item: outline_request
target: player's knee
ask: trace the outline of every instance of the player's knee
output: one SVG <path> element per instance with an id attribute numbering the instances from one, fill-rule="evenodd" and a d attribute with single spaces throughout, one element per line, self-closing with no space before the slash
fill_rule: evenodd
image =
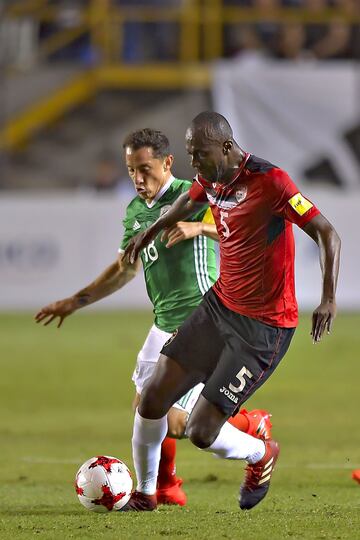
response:
<path id="1" fill-rule="evenodd" d="M 186 433 L 189 438 L 193 444 L 199 448 L 203 449 L 204 448 L 208 448 L 215 441 L 216 436 L 207 429 L 206 426 L 201 426 L 191 423 L 189 423 L 186 429 Z"/>
<path id="2" fill-rule="evenodd" d="M 156 390 L 152 389 L 151 383 L 142 391 L 138 407 L 139 414 L 145 418 L 160 418 L 166 415 L 168 409 L 163 402 L 156 391 Z"/>
<path id="3" fill-rule="evenodd" d="M 173 407 L 170 410 L 168 414 L 168 436 L 176 439 L 180 439 L 184 437 L 187 419 L 187 414 L 185 411 L 179 410 Z"/>

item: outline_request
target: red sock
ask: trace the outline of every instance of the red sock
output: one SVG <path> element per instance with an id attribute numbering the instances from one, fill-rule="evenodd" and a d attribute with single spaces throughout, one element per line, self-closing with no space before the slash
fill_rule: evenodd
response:
<path id="1" fill-rule="evenodd" d="M 158 477 L 157 482 L 159 489 L 163 488 L 167 488 L 175 485 L 177 479 L 176 474 L 175 458 L 176 454 L 176 440 L 168 437 L 166 437 L 163 442 L 161 448 L 161 457 L 159 467 Z"/>
<path id="2" fill-rule="evenodd" d="M 239 430 L 246 433 L 248 432 L 250 425 L 250 423 L 246 415 L 242 413 L 238 413 L 233 417 L 228 418 L 228 422 Z"/>

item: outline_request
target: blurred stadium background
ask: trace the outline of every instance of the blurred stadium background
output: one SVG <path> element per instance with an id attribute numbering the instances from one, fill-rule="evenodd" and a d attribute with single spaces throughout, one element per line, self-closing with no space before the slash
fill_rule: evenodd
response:
<path id="1" fill-rule="evenodd" d="M 248 517 L 237 512 L 235 496 L 239 480 L 238 464 L 215 462 L 181 442 L 178 465 L 189 489 L 189 510 L 162 510 L 154 516 L 122 520 L 122 538 L 176 537 L 191 538 L 238 538 L 245 525 L 247 539 L 280 538 L 359 538 L 358 487 L 350 478 L 351 469 L 359 466 L 358 410 L 360 281 L 360 258 L 358 218 L 360 203 L 360 0 L 0 0 L 0 331 L 1 485 L 0 538 L 39 536 L 49 538 L 119 538 L 112 529 L 117 521 L 83 514 L 70 487 L 76 468 L 94 453 L 115 454 L 131 464 L 131 374 L 135 357 L 152 319 L 141 274 L 122 291 L 67 322 L 63 330 L 36 328 L 30 315 L 47 302 L 69 295 L 85 285 L 115 258 L 122 231 L 121 220 L 133 192 L 122 158 L 122 139 L 130 130 L 150 126 L 167 132 L 176 158 L 174 172 L 183 179 L 192 175 L 184 147 L 185 127 L 198 112 L 211 108 L 225 114 L 235 129 L 236 140 L 247 150 L 284 167 L 330 219 L 343 237 L 343 253 L 338 296 L 339 312 L 334 334 L 313 351 L 309 334 L 309 315 L 303 317 L 288 360 L 277 376 L 256 395 L 256 407 L 271 407 L 277 436 L 284 443 L 272 499 Z M 310 312 L 319 302 L 320 272 L 316 247 L 300 232 L 297 236 L 297 291 L 302 311 Z M 115 313 L 90 313 L 99 308 L 117 308 Z"/>
<path id="2" fill-rule="evenodd" d="M 1 1 L 0 50 L 1 73 L 0 123 L 0 309 L 33 309 L 57 296 L 65 295 L 86 283 L 114 257 L 121 235 L 121 218 L 133 192 L 123 163 L 121 146 L 124 135 L 134 129 L 146 126 L 163 129 L 169 136 L 176 159 L 174 170 L 179 177 L 192 177 L 184 147 L 184 132 L 190 120 L 200 111 L 213 107 L 231 120 L 237 140 L 245 149 L 283 166 L 337 226 L 344 242 L 339 298 L 340 308 L 360 308 L 360 289 L 357 285 L 360 253 L 354 227 L 360 200 L 360 9 L 358 0 L 20 0 Z M 300 305 L 307 310 L 318 301 L 319 274 L 316 249 L 301 233 L 298 241 L 297 276 Z M 100 306 L 136 307 L 147 305 L 141 276 L 121 293 L 104 302 Z"/>

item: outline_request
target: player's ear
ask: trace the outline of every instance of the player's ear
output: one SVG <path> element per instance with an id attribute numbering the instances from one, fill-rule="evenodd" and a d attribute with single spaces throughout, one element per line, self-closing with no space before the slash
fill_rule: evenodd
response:
<path id="1" fill-rule="evenodd" d="M 170 170 L 173 164 L 174 158 L 174 156 L 170 154 L 171 155 L 166 156 L 163 163 L 164 169 L 165 172 Z"/>
<path id="2" fill-rule="evenodd" d="M 227 155 L 229 153 L 233 146 L 233 141 L 229 139 L 230 140 L 226 140 L 223 144 L 223 151 L 224 155 Z"/>

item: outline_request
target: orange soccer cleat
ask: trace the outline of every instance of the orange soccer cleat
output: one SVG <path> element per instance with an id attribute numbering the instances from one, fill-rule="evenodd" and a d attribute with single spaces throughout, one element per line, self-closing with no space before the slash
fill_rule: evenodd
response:
<path id="1" fill-rule="evenodd" d="M 177 478 L 175 483 L 173 485 L 166 487 L 157 489 L 157 500 L 158 504 L 171 505 L 185 506 L 187 501 L 186 495 L 182 488 L 183 481 L 181 478 Z"/>
<path id="2" fill-rule="evenodd" d="M 240 488 L 239 504 L 241 509 L 248 510 L 252 508 L 260 502 L 266 495 L 270 486 L 270 482 L 274 467 L 279 454 L 280 449 L 278 443 L 273 440 L 267 440 L 265 443 L 265 455 L 260 461 L 254 464 L 249 464 L 246 468 L 246 474 L 245 479 Z"/>
<path id="3" fill-rule="evenodd" d="M 156 509 L 157 505 L 157 500 L 156 495 L 147 495 L 137 491 L 134 491 L 126 505 L 119 510 L 121 512 L 125 512 L 130 511 L 134 512 L 145 511 L 152 511 Z"/>
<path id="4" fill-rule="evenodd" d="M 241 409 L 234 417 L 229 418 L 229 422 L 235 427 L 243 431 L 244 429 L 244 417 L 246 417 L 248 424 L 246 431 L 249 435 L 266 440 L 271 439 L 271 431 L 272 425 L 270 421 L 271 414 L 268 411 L 264 410 L 255 409 L 249 412 L 245 409 Z"/>
<path id="5" fill-rule="evenodd" d="M 352 473 L 352 478 L 359 483 L 360 483 L 360 469 L 355 469 Z"/>

